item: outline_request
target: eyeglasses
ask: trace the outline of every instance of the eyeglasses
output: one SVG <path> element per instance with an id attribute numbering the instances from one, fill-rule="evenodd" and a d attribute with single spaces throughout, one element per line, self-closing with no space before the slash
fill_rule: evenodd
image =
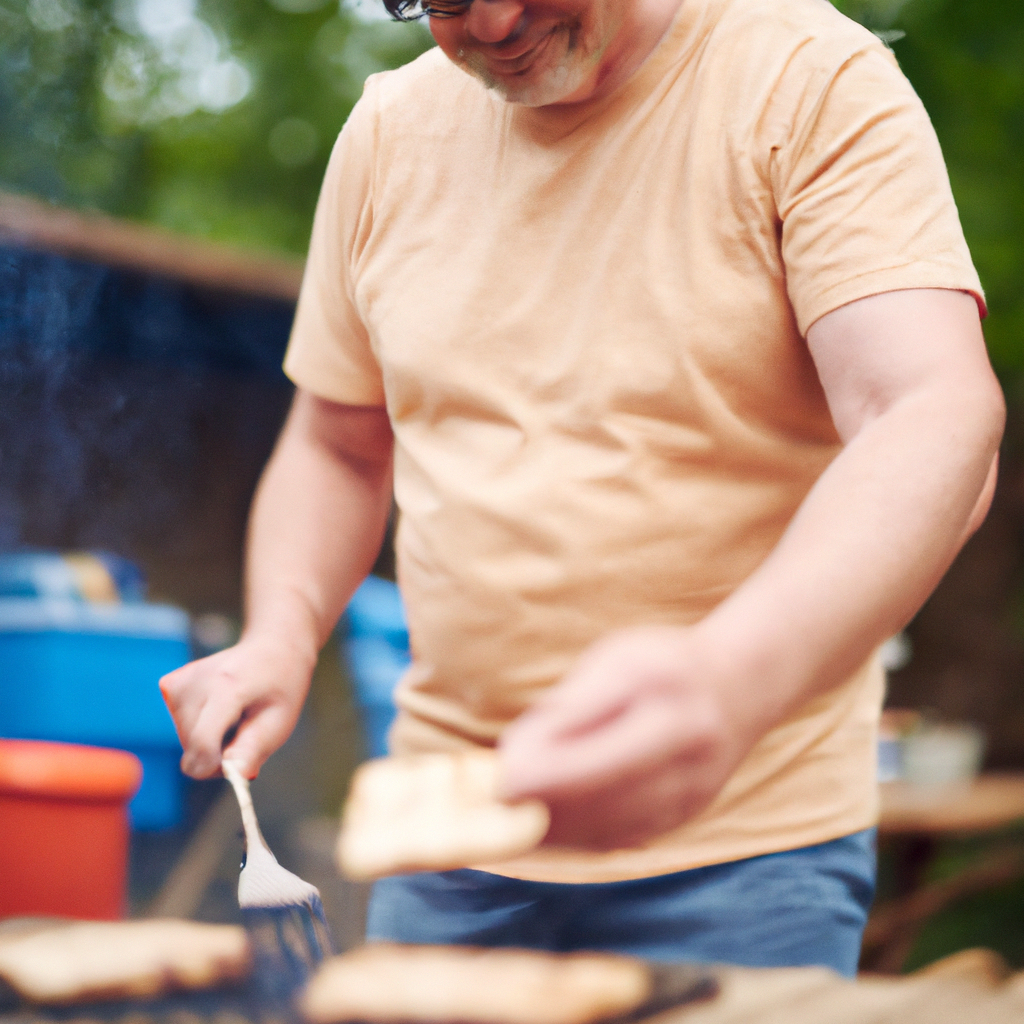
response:
<path id="1" fill-rule="evenodd" d="M 466 13 L 474 0 L 428 0 L 428 2 L 421 2 L 420 7 L 423 14 L 432 18 L 451 18 L 458 17 Z"/>

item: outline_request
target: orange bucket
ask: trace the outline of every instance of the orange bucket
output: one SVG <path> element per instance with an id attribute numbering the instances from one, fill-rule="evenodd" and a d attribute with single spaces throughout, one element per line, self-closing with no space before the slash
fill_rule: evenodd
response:
<path id="1" fill-rule="evenodd" d="M 137 757 L 124 751 L 53 742 L 0 739 L 0 917 L 46 915 L 92 919 L 116 919 L 125 916 L 129 829 L 126 805 L 140 785 L 143 770 Z"/>

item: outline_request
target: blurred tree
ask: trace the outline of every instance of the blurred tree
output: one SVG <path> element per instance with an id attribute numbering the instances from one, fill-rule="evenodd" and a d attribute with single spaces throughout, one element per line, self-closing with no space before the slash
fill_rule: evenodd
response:
<path id="1" fill-rule="evenodd" d="M 1018 283 L 1024 279 L 1024 47 L 1024 5 L 1017 0 L 836 0 L 837 6 L 878 33 L 892 45 L 902 67 L 927 107 L 941 142 L 969 244 L 984 285 L 992 314 L 985 327 L 992 358 L 1014 405 L 1023 397 L 1017 394 L 1024 381 L 1024 292 Z"/>
<path id="2" fill-rule="evenodd" d="M 70 205 L 92 207 L 195 234 L 257 246 L 303 252 L 319 184 L 334 139 L 369 74 L 404 63 L 432 45 L 424 26 L 399 24 L 322 0 L 135 0 L 0 0 L 0 186 Z"/>
<path id="3" fill-rule="evenodd" d="M 200 235 L 257 246 L 303 252 L 317 190 L 333 139 L 371 72 L 400 65 L 432 43 L 424 26 L 389 23 L 375 0 L 355 0 L 359 8 L 324 0 L 0 0 L 0 185 L 74 206 L 86 206 Z M 941 138 L 967 233 L 994 311 L 987 330 L 994 360 L 1008 385 L 1024 377 L 1024 293 L 1016 285 L 1024 276 L 1024 191 L 1014 181 L 1024 162 L 1024 6 L 1017 0 L 835 0 L 838 6 L 889 41 L 928 108 Z"/>
<path id="4" fill-rule="evenodd" d="M 1019 285 L 1024 275 L 1024 5 L 1014 0 L 913 0 L 900 19 L 908 35 L 897 47 L 900 61 L 932 115 L 944 149 L 966 234 L 986 290 L 992 315 L 985 328 L 992 357 L 1016 403 L 1024 369 L 1024 292 Z"/>

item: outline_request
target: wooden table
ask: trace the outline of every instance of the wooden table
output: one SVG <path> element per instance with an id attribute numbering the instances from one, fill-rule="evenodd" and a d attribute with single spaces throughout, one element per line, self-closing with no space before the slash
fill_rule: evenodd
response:
<path id="1" fill-rule="evenodd" d="M 762 971 L 731 969 L 721 971 L 721 994 L 713 1001 L 666 1012 L 644 1024 L 839 1024 L 1020 1024 L 1024 1019 L 1024 976 L 1000 977 L 985 970 L 985 951 L 970 951 L 965 955 L 980 954 L 961 971 L 962 957 L 953 957 L 948 968 L 941 962 L 935 969 L 900 978 L 862 976 L 854 982 L 842 979 L 828 970 L 812 968 Z"/>
<path id="2" fill-rule="evenodd" d="M 992 831 L 1024 819 L 1024 773 L 984 773 L 970 783 L 931 787 L 899 782 L 881 784 L 881 809 L 879 832 L 881 836 L 927 835 L 934 837 Z"/>
<path id="3" fill-rule="evenodd" d="M 902 782 L 881 785 L 880 841 L 889 846 L 895 857 L 897 896 L 874 909 L 864 937 L 864 963 L 879 972 L 899 972 L 924 921 L 951 903 L 980 891 L 1013 881 L 1024 874 L 1024 841 L 1017 839 L 993 840 L 992 848 L 980 860 L 953 876 L 937 882 L 928 882 L 926 876 L 941 841 L 948 837 L 992 834 L 1024 820 L 1024 773 L 985 773 L 970 783 L 935 787 L 917 786 Z"/>

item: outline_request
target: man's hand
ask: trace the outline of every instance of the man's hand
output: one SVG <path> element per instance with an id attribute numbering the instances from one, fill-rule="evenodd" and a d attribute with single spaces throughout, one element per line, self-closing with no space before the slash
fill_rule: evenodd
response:
<path id="1" fill-rule="evenodd" d="M 638 845 L 696 814 L 713 799 L 747 751 L 752 740 L 728 705 L 727 688 L 712 677 L 719 669 L 702 656 L 696 630 L 675 627 L 638 627 L 611 633 L 587 650 L 564 679 L 504 732 L 500 746 L 506 798 L 539 797 L 552 810 L 552 824 L 545 842 L 601 849 Z"/>
<path id="2" fill-rule="evenodd" d="M 278 642 L 264 638 L 244 639 L 234 646 L 180 668 L 162 678 L 159 686 L 174 720 L 183 749 L 182 769 L 196 779 L 219 775 L 222 753 L 239 762 L 246 777 L 254 777 L 270 754 L 283 744 L 295 726 L 308 689 L 313 667 L 308 658 Z M 222 750 L 226 735 L 231 742 Z"/>
<path id="3" fill-rule="evenodd" d="M 237 726 L 224 752 L 242 764 L 245 774 L 253 778 L 268 756 L 284 742 L 298 719 L 318 654 L 356 587 L 367 575 L 380 548 L 391 504 L 392 433 L 385 409 L 338 404 L 299 390 L 274 452 L 261 479 L 250 518 L 246 566 L 246 624 L 239 644 L 167 675 L 160 684 L 184 748 L 182 769 L 197 779 L 218 774 L 225 737 Z"/>

